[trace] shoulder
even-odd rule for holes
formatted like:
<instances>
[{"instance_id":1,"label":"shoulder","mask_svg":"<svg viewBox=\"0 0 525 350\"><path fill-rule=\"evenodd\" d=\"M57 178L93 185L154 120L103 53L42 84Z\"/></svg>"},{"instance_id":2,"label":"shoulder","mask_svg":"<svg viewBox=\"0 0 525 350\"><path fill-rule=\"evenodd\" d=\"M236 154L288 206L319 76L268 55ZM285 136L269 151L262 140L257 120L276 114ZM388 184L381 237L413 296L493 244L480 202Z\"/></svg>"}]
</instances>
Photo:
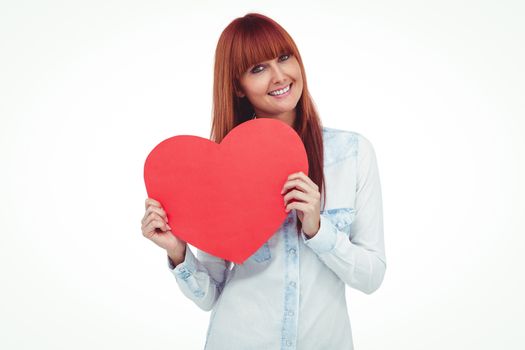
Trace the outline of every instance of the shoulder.
<instances>
[{"instance_id":1,"label":"shoulder","mask_svg":"<svg viewBox=\"0 0 525 350\"><path fill-rule=\"evenodd\" d=\"M355 131L332 128L323 126L322 128L323 136L323 143L325 162L325 166L333 164L350 157L358 157L360 158L367 155L373 154L373 146L369 139L360 133Z\"/></svg>"}]
</instances>

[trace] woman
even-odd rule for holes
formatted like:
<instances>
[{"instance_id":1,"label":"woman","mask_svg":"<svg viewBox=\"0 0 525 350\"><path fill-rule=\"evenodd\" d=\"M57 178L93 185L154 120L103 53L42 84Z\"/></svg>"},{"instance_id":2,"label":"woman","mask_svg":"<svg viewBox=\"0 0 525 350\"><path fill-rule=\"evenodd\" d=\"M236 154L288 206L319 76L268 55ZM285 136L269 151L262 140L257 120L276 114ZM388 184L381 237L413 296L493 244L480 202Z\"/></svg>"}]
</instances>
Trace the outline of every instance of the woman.
<instances>
[{"instance_id":1,"label":"woman","mask_svg":"<svg viewBox=\"0 0 525 350\"><path fill-rule=\"evenodd\" d=\"M186 243L173 235L160 203L149 197L146 201L146 211L142 223L142 234L167 251L169 266L182 292L204 310L212 310L205 349L353 349L353 343L345 296L346 284L369 295L381 286L386 268L383 229L381 190L375 153L371 143L359 133L322 127L307 87L305 71L298 49L289 34L276 22L259 14L250 13L229 23L219 39L215 57L212 139L219 143L232 128L252 118L276 118L293 127L303 140L309 159L309 174L292 173L283 185L282 194L288 217L279 229L257 252L242 264L234 264L196 249L196 256L186 247Z\"/></svg>"}]
</instances>

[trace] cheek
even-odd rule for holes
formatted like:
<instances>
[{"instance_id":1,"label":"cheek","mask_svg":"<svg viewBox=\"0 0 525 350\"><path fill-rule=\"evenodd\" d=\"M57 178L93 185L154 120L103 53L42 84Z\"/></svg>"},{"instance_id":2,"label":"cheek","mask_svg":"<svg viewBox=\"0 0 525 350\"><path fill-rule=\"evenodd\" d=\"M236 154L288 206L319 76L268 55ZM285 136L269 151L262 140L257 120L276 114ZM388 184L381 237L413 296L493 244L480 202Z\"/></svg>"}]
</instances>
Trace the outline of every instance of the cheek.
<instances>
[{"instance_id":1,"label":"cheek","mask_svg":"<svg viewBox=\"0 0 525 350\"><path fill-rule=\"evenodd\" d=\"M293 73L293 77L296 82L296 83L299 88L299 84L301 88L302 86L302 74L300 68L297 68Z\"/></svg>"},{"instance_id":2,"label":"cheek","mask_svg":"<svg viewBox=\"0 0 525 350\"><path fill-rule=\"evenodd\" d=\"M296 78L297 80L302 82L302 75L300 67L297 67L296 73L294 74L296 74Z\"/></svg>"},{"instance_id":3,"label":"cheek","mask_svg":"<svg viewBox=\"0 0 525 350\"><path fill-rule=\"evenodd\" d=\"M293 66L293 70L294 74L297 79L301 79L301 74L302 76L301 69L300 65L297 60L295 60L295 61L292 66Z\"/></svg>"},{"instance_id":4,"label":"cheek","mask_svg":"<svg viewBox=\"0 0 525 350\"><path fill-rule=\"evenodd\" d=\"M295 82L298 89L296 90L301 91L302 91L303 86L303 82L302 77L300 70L299 70L294 77L295 78Z\"/></svg>"},{"instance_id":5,"label":"cheek","mask_svg":"<svg viewBox=\"0 0 525 350\"><path fill-rule=\"evenodd\" d=\"M264 95L266 95L266 88L268 84L263 81L262 82L262 78L257 80L251 81L247 86L246 88L247 94L253 97L258 97Z\"/></svg>"}]
</instances>

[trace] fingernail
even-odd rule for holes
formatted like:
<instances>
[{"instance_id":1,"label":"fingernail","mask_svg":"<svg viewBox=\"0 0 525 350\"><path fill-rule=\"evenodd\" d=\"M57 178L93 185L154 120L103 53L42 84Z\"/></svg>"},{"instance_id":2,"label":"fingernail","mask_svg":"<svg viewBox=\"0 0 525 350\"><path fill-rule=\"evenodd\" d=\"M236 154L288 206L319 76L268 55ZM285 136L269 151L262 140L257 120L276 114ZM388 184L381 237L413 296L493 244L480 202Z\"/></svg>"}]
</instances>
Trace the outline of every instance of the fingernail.
<instances>
[{"instance_id":1,"label":"fingernail","mask_svg":"<svg viewBox=\"0 0 525 350\"><path fill-rule=\"evenodd\" d=\"M171 229L171 228L168 224L167 226L170 231Z\"/></svg>"}]
</instances>

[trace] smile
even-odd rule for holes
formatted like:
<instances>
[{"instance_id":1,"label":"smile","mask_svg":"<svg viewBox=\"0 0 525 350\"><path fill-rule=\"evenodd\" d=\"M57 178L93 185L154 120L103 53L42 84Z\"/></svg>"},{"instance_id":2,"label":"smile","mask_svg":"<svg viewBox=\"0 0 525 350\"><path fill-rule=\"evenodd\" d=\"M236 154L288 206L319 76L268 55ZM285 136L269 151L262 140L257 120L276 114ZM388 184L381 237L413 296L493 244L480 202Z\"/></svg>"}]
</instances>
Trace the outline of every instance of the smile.
<instances>
[{"instance_id":1,"label":"smile","mask_svg":"<svg viewBox=\"0 0 525 350\"><path fill-rule=\"evenodd\" d=\"M282 89L273 91L268 93L270 95L276 97L282 97L288 95L291 88L292 83L291 82L288 86Z\"/></svg>"}]
</instances>

